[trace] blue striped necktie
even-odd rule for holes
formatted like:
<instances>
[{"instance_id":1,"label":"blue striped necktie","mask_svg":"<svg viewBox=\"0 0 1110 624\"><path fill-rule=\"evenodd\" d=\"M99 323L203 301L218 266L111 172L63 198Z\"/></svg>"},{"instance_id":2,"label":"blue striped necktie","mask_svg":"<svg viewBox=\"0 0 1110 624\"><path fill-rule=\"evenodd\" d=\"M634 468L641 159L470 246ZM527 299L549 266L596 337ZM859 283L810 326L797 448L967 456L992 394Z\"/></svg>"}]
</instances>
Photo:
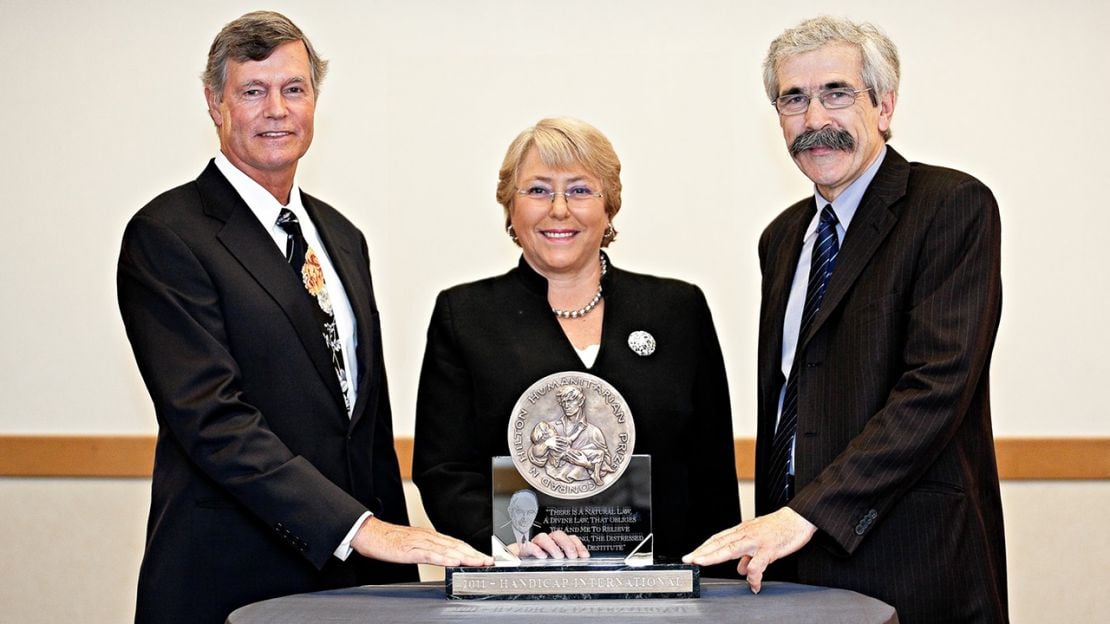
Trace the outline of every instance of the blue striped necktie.
<instances>
[{"instance_id":1,"label":"blue striped necktie","mask_svg":"<svg viewBox=\"0 0 1110 624\"><path fill-rule=\"evenodd\" d=\"M797 349L786 384L781 414L773 441L768 473L771 498L776 508L786 504L794 495L794 478L791 466L798 419L798 371L800 367L801 347L820 308L834 268L839 246L836 225L838 220L831 204L827 204L822 210L812 251L811 264L805 302L798 336Z\"/></svg>"}]
</instances>

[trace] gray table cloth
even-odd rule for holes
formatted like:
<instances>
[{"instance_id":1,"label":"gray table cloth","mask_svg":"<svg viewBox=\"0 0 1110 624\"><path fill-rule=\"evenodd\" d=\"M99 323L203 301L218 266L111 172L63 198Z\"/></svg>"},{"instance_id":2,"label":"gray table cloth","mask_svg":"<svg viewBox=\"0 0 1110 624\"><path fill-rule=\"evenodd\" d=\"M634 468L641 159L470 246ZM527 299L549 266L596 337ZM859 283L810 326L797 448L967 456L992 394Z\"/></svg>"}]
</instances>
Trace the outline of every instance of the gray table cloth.
<instances>
[{"instance_id":1,"label":"gray table cloth","mask_svg":"<svg viewBox=\"0 0 1110 624\"><path fill-rule=\"evenodd\" d=\"M545 624L551 622L634 622L638 621L735 623L780 622L833 624L840 623L896 624L898 620L894 608L878 600L845 590L786 583L765 583L760 595L753 595L745 582L702 578L700 599L579 600L571 601L541 600L512 601L446 600L442 582L369 586L277 598L242 607L229 616L227 624L329 624L470 622L481 623Z\"/></svg>"}]
</instances>

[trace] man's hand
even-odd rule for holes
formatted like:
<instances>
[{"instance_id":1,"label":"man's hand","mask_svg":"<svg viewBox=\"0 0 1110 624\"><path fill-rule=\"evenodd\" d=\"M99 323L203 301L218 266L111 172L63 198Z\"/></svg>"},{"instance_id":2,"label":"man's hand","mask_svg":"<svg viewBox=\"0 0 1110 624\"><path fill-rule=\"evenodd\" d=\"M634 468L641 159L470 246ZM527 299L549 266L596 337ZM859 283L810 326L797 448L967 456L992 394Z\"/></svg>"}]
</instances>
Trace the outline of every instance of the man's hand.
<instances>
[{"instance_id":1,"label":"man's hand","mask_svg":"<svg viewBox=\"0 0 1110 624\"><path fill-rule=\"evenodd\" d=\"M738 569L740 574L745 575L754 594L760 592L763 573L772 562L798 551L807 544L816 532L815 526L787 506L767 515L758 517L716 534L692 552L681 559L685 563L693 563L700 566L711 565L739 557Z\"/></svg>"},{"instance_id":2,"label":"man's hand","mask_svg":"<svg viewBox=\"0 0 1110 624\"><path fill-rule=\"evenodd\" d=\"M352 548L362 556L383 561L399 563L431 564L441 566L486 566L494 564L492 557L479 552L464 542L428 529L392 524L371 516L360 527L351 543Z\"/></svg>"},{"instance_id":3,"label":"man's hand","mask_svg":"<svg viewBox=\"0 0 1110 624\"><path fill-rule=\"evenodd\" d=\"M561 530L557 530L550 533L539 533L529 542L525 542L522 547L516 543L507 547L510 553L521 558L526 558L530 557L540 559L552 558L557 559L566 559L588 558L590 555L588 550L577 536L567 534Z\"/></svg>"}]
</instances>

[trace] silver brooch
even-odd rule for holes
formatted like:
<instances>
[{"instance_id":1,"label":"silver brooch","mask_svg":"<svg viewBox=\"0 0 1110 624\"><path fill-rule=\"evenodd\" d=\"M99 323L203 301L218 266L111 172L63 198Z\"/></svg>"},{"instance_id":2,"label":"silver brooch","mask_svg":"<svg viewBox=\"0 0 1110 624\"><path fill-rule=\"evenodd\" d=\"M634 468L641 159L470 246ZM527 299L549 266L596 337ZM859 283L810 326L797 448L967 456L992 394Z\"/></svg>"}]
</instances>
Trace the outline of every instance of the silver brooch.
<instances>
[{"instance_id":1,"label":"silver brooch","mask_svg":"<svg viewBox=\"0 0 1110 624\"><path fill-rule=\"evenodd\" d=\"M641 330L632 332L629 336L628 341L628 345L633 352L640 356L646 357L652 355L656 348L656 342L654 338L650 333Z\"/></svg>"}]
</instances>

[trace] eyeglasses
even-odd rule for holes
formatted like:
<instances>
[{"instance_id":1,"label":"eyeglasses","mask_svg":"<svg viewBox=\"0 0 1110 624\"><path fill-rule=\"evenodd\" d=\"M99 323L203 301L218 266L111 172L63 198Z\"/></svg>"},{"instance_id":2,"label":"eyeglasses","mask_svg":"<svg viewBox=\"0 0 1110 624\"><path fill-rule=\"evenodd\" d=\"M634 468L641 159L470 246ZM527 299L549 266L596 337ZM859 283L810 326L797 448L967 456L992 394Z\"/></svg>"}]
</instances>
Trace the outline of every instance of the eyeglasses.
<instances>
[{"instance_id":1,"label":"eyeglasses","mask_svg":"<svg viewBox=\"0 0 1110 624\"><path fill-rule=\"evenodd\" d=\"M802 114L808 110L811 100L817 99L826 110L835 110L849 107L854 104L859 94L870 91L871 88L858 89L844 88L834 88L820 91L812 95L801 93L786 94L772 100L772 104L780 115L789 116Z\"/></svg>"},{"instance_id":2,"label":"eyeglasses","mask_svg":"<svg viewBox=\"0 0 1110 624\"><path fill-rule=\"evenodd\" d=\"M539 186L531 186L527 188L517 188L517 193L526 201L537 204L553 204L556 196L563 196L568 204L582 204L592 199L605 197L603 193L597 192L585 185L575 185L565 191L555 191Z\"/></svg>"}]
</instances>

